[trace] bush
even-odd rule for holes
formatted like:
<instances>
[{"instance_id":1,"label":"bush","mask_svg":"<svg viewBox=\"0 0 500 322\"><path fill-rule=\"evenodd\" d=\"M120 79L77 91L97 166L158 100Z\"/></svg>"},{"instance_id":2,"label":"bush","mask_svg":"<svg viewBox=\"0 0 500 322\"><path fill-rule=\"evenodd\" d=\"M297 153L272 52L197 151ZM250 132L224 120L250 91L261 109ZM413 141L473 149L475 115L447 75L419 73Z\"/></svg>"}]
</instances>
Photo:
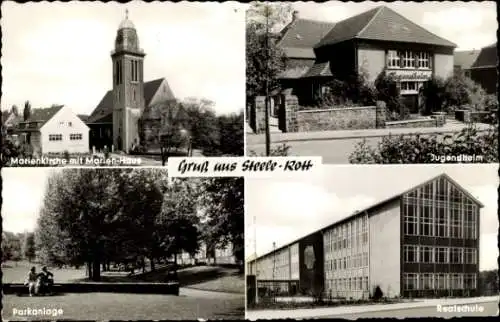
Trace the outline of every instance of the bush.
<instances>
[{"instance_id":1,"label":"bush","mask_svg":"<svg viewBox=\"0 0 500 322\"><path fill-rule=\"evenodd\" d=\"M432 156L450 156L471 155L482 156L482 160L476 160L476 162L487 163L498 163L498 128L494 127L486 132L478 132L473 123L459 133L438 138L436 135L420 136L422 135L398 136L393 136L383 137L376 147L369 146L365 140L357 144L354 151L349 157L349 162L355 164L426 163L436 163L432 160Z\"/></svg>"},{"instance_id":2,"label":"bush","mask_svg":"<svg viewBox=\"0 0 500 322\"><path fill-rule=\"evenodd\" d=\"M378 301L382 299L383 297L383 293L380 287L377 285L374 290L373 299L374 301Z\"/></svg>"},{"instance_id":3,"label":"bush","mask_svg":"<svg viewBox=\"0 0 500 322\"><path fill-rule=\"evenodd\" d=\"M457 73L447 79L443 84L438 84L444 86L444 98L445 108L448 109L453 106L459 107L470 106L473 110L480 111L485 110L487 106L491 104L496 97L488 97L493 95L487 95L484 89L478 84L468 77L467 77L462 73Z\"/></svg>"},{"instance_id":4,"label":"bush","mask_svg":"<svg viewBox=\"0 0 500 322\"><path fill-rule=\"evenodd\" d=\"M68 163L70 159L70 154L66 149L63 153L63 157Z\"/></svg>"},{"instance_id":5,"label":"bush","mask_svg":"<svg viewBox=\"0 0 500 322\"><path fill-rule=\"evenodd\" d=\"M422 106L421 114L426 116L430 115L434 112L440 112L444 110L447 96L446 85L445 81L438 77L432 77L429 81L425 82L421 92L424 101Z\"/></svg>"},{"instance_id":6,"label":"bush","mask_svg":"<svg viewBox=\"0 0 500 322\"><path fill-rule=\"evenodd\" d=\"M408 118L409 112L402 102L401 97L400 91L398 86L397 81L393 74L388 74L384 71L378 75L375 81L376 95L376 99L382 101L386 103L387 112L386 119L389 121L402 120Z\"/></svg>"},{"instance_id":7,"label":"bush","mask_svg":"<svg viewBox=\"0 0 500 322\"><path fill-rule=\"evenodd\" d=\"M283 143L283 144L275 148L271 148L270 155L272 157L289 156L289 154L290 146L287 145ZM255 151L251 150L250 152L249 150L248 156L252 157L265 156L266 156L265 153L257 154Z\"/></svg>"}]
</instances>

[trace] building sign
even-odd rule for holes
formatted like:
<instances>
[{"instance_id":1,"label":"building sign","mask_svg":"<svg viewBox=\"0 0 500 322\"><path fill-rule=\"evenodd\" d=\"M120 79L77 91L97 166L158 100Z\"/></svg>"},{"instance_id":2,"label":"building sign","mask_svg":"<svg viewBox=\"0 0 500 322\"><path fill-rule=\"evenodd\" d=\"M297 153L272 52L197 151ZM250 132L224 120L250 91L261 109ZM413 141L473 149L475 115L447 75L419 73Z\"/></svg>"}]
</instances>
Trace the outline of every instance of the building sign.
<instances>
[{"instance_id":1,"label":"building sign","mask_svg":"<svg viewBox=\"0 0 500 322\"><path fill-rule=\"evenodd\" d=\"M389 73L393 75L397 80L402 81L424 81L429 80L432 76L432 71L430 70L423 71L409 70L392 70L394 71L389 70Z\"/></svg>"},{"instance_id":2,"label":"building sign","mask_svg":"<svg viewBox=\"0 0 500 322\"><path fill-rule=\"evenodd\" d=\"M310 270L314 268L315 258L315 256L313 246L307 246L304 250L304 264L305 264L307 269Z\"/></svg>"}]
</instances>

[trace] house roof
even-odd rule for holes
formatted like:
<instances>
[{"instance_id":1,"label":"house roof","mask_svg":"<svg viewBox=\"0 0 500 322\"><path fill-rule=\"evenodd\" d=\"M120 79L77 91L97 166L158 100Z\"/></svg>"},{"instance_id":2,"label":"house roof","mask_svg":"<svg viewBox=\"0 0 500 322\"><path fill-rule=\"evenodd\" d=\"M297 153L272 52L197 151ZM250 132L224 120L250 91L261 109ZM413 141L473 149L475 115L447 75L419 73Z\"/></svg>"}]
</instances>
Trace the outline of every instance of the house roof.
<instances>
[{"instance_id":1,"label":"house roof","mask_svg":"<svg viewBox=\"0 0 500 322\"><path fill-rule=\"evenodd\" d=\"M304 74L303 78L312 77L326 77L333 76L330 69L330 65L328 61L323 63L316 63Z\"/></svg>"},{"instance_id":2,"label":"house roof","mask_svg":"<svg viewBox=\"0 0 500 322\"><path fill-rule=\"evenodd\" d=\"M76 115L85 123L86 123L89 117L89 115L80 114Z\"/></svg>"},{"instance_id":3,"label":"house roof","mask_svg":"<svg viewBox=\"0 0 500 322\"><path fill-rule=\"evenodd\" d=\"M47 108L40 108L32 109L29 119L25 120L22 116L18 126L20 130L30 130L37 131L46 123L58 112L63 108L63 105L57 105Z\"/></svg>"},{"instance_id":4,"label":"house roof","mask_svg":"<svg viewBox=\"0 0 500 322\"><path fill-rule=\"evenodd\" d=\"M281 72L278 76L278 78L283 79L297 79L302 77L306 74L310 67L306 66L297 66L295 67L287 68L285 71Z\"/></svg>"},{"instance_id":5,"label":"house roof","mask_svg":"<svg viewBox=\"0 0 500 322\"><path fill-rule=\"evenodd\" d=\"M446 179L454 185L459 189L467 196L481 207L481 208L485 206L475 197L466 190L459 184L449 176L444 173L433 177L417 185L415 185L379 202L372 205L360 211L356 211L356 212L346 217L318 230L284 245L279 247L272 251L268 252L260 256L256 259L261 259L273 253L291 245L303 239L318 233L321 233L329 229L342 223L353 219L365 213L368 213L389 203L416 189L428 184L433 181L442 177Z\"/></svg>"},{"instance_id":6,"label":"house roof","mask_svg":"<svg viewBox=\"0 0 500 322\"><path fill-rule=\"evenodd\" d=\"M113 100L113 94L112 90L108 90L98 105L88 118L87 123L105 123L112 122ZM166 85L166 96L170 97L174 97L173 93L170 87L164 78L161 78L144 83L144 92L145 106L149 106L154 96L157 92L161 84L165 81Z\"/></svg>"},{"instance_id":7,"label":"house roof","mask_svg":"<svg viewBox=\"0 0 500 322\"><path fill-rule=\"evenodd\" d=\"M285 49L288 58L315 58L314 53L312 49L317 42L319 41L334 27L335 23L297 18L291 21L281 32L281 38L277 45Z\"/></svg>"},{"instance_id":8,"label":"house roof","mask_svg":"<svg viewBox=\"0 0 500 322\"><path fill-rule=\"evenodd\" d=\"M338 43L346 40L359 39L400 42L435 45L449 47L456 47L456 44L449 41L434 34L409 20L395 11L385 6L380 6L336 23L332 30L314 47L317 48Z\"/></svg>"},{"instance_id":9,"label":"house roof","mask_svg":"<svg viewBox=\"0 0 500 322\"><path fill-rule=\"evenodd\" d=\"M490 45L481 49L479 54L477 58L471 67L472 69L477 68L484 68L491 67L496 68L497 66L498 59L497 52L497 43Z\"/></svg>"},{"instance_id":10,"label":"house roof","mask_svg":"<svg viewBox=\"0 0 500 322\"><path fill-rule=\"evenodd\" d=\"M454 54L454 65L456 66L460 66L461 69L466 70L470 69L471 67L475 62L480 52L479 50L470 50L468 51L455 51Z\"/></svg>"}]
</instances>

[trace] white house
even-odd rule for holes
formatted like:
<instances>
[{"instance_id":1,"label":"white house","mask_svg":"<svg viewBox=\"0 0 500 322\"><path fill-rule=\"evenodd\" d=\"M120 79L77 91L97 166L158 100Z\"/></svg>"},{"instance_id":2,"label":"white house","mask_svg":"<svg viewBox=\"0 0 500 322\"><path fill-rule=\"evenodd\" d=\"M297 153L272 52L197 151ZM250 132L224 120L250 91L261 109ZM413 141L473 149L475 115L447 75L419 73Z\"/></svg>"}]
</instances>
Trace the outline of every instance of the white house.
<instances>
[{"instance_id":1,"label":"white house","mask_svg":"<svg viewBox=\"0 0 500 322\"><path fill-rule=\"evenodd\" d=\"M89 127L69 108L61 105L40 109L33 109L29 119L21 122L19 122L17 131L21 133L25 138L25 142L32 146L34 153L42 154L57 153L63 153L66 151L70 153L85 153L89 152Z\"/></svg>"}]
</instances>

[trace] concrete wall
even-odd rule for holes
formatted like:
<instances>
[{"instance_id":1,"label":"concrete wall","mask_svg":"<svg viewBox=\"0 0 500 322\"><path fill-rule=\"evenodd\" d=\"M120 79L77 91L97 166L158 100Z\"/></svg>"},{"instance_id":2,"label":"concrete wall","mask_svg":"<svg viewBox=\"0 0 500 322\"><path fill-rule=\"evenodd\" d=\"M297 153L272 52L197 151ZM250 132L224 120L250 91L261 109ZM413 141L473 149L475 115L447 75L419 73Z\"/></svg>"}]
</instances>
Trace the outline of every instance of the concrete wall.
<instances>
[{"instance_id":1,"label":"concrete wall","mask_svg":"<svg viewBox=\"0 0 500 322\"><path fill-rule=\"evenodd\" d=\"M390 297L399 296L400 292L400 258L401 254L400 237L400 219L400 201L396 200L380 210L378 210L376 214L369 217L369 289L371 296L376 286L380 287L385 296Z\"/></svg>"},{"instance_id":2,"label":"concrete wall","mask_svg":"<svg viewBox=\"0 0 500 322\"><path fill-rule=\"evenodd\" d=\"M40 129L41 139L42 153L60 153L67 151L70 153L89 153L89 133L90 129L88 127L72 110L67 107L64 107L58 112ZM58 141L49 141L49 134L62 134L62 140ZM70 134L82 134L82 140L70 140Z\"/></svg>"},{"instance_id":3,"label":"concrete wall","mask_svg":"<svg viewBox=\"0 0 500 322\"><path fill-rule=\"evenodd\" d=\"M410 120L396 121L386 122L385 125L386 128L409 128L430 127L443 126L443 123L434 118L424 118L422 119Z\"/></svg>"},{"instance_id":4,"label":"concrete wall","mask_svg":"<svg viewBox=\"0 0 500 322\"><path fill-rule=\"evenodd\" d=\"M386 63L385 50L377 49L372 49L365 48L361 49L358 49L358 69L360 72L365 71L368 77L367 81L373 83L379 74L384 70Z\"/></svg>"},{"instance_id":5,"label":"concrete wall","mask_svg":"<svg viewBox=\"0 0 500 322\"><path fill-rule=\"evenodd\" d=\"M359 129L365 129L376 128L376 106L370 106L366 107L353 107L313 110L297 111L298 132L336 130Z\"/></svg>"},{"instance_id":6,"label":"concrete wall","mask_svg":"<svg viewBox=\"0 0 500 322\"><path fill-rule=\"evenodd\" d=\"M454 67L454 58L452 53L451 55L445 54L441 54L435 53L434 56L433 66L434 72L434 76L445 78L449 77L453 75Z\"/></svg>"}]
</instances>

